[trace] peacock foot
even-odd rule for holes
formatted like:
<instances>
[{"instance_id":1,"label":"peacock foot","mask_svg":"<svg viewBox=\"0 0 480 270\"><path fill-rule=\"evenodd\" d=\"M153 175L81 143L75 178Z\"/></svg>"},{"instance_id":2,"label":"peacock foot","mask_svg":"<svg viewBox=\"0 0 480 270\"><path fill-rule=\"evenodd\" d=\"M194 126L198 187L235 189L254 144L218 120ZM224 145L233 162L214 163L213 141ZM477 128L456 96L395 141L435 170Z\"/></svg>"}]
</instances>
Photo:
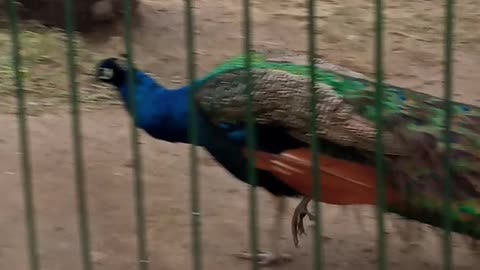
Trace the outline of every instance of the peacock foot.
<instances>
[{"instance_id":1,"label":"peacock foot","mask_svg":"<svg viewBox=\"0 0 480 270\"><path fill-rule=\"evenodd\" d=\"M278 265L290 262L293 258L290 254L284 253L280 254L276 254L269 252L260 252L257 254L258 264L261 266L265 266ZM254 257L252 253L246 252L240 252L242 253L234 254L235 257L242 259L246 259L250 260Z\"/></svg>"},{"instance_id":2,"label":"peacock foot","mask_svg":"<svg viewBox=\"0 0 480 270\"><path fill-rule=\"evenodd\" d=\"M308 217L310 221L314 221L315 219L315 215L311 214L308 210L308 204L311 200L308 198L303 198L299 205L295 208L294 213L292 219L291 226L294 244L298 249L298 241L299 243L298 237L304 234L306 235L303 221L306 215Z\"/></svg>"}]
</instances>

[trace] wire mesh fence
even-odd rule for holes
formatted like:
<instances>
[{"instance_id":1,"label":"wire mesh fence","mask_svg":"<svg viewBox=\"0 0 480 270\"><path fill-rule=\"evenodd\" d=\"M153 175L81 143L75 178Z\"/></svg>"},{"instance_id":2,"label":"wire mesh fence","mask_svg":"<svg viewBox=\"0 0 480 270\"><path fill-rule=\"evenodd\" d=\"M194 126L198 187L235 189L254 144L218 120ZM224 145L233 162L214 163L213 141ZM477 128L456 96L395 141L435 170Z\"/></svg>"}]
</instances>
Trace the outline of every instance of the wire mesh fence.
<instances>
[{"instance_id":1,"label":"wire mesh fence","mask_svg":"<svg viewBox=\"0 0 480 270\"><path fill-rule=\"evenodd\" d=\"M65 21L67 36L66 60L68 64L68 75L71 97L72 134L78 219L83 269L90 270L94 268L92 264L88 215L82 147L79 101L76 78L75 45L75 24L73 0L65 0ZM22 63L18 30L17 8L16 1L9 0L8 5L12 50L12 60L15 77L17 100L17 112L23 183L27 238L30 270L40 270L35 218L35 207L33 201L31 162L23 76L21 71ZM375 98L376 112L376 149L377 199L378 269L387 269L387 257L384 220L383 216L386 211L384 171L384 149L382 140L383 126L383 102L384 97L383 46L383 0L375 0L375 53L374 57L376 80ZM450 164L451 141L452 95L453 81L452 79L454 0L445 0L444 73L444 109L446 115L444 125L445 156L444 161L445 175L444 208L443 264L445 269L453 269L451 234L452 226L451 214L452 194L453 187ZM247 70L245 94L248 100L247 127L248 132L247 141L249 152L248 180L250 184L250 209L249 213L250 247L252 254L257 254L258 250L256 179L253 151L256 147L253 108L252 80L250 71L252 67L252 30L251 5L249 0L243 0L244 64ZM147 247L141 155L138 144L137 119L135 102L130 102L130 106L133 116L131 124L131 144L133 156L135 211L137 230L138 256L138 269L146 270L150 267ZM202 270L201 215L197 154L198 135L196 110L192 108L189 123L189 139L191 143L190 160L190 178L192 225L192 245L193 267L197 270ZM322 194L320 187L319 159L322 147L316 137L312 135L311 142L313 169L313 197L315 201L315 227L312 264L313 269L323 269L321 205ZM310 77L309 86L311 93L310 111L311 111L310 131L313 135L317 129L316 112L315 70L316 56L315 32L316 5L321 5L322 1L307 0L308 63ZM185 0L184 12L186 29L186 52L188 63L186 68L190 85L195 88L196 69L193 0ZM131 0L124 0L124 41L129 72L128 81L130 92L130 100L134 99L135 89L133 65L134 61L133 48ZM259 269L258 261L253 257L251 269ZM190 107L196 106L192 95L190 101Z\"/></svg>"}]
</instances>

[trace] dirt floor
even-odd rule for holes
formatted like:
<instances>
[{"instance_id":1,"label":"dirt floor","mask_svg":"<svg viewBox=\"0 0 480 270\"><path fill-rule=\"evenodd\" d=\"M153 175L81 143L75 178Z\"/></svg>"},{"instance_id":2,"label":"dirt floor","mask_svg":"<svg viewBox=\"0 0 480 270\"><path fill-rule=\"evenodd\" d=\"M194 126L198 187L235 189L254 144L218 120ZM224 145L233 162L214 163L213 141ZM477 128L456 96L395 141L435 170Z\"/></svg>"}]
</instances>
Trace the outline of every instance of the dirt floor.
<instances>
[{"instance_id":1,"label":"dirt floor","mask_svg":"<svg viewBox=\"0 0 480 270\"><path fill-rule=\"evenodd\" d=\"M136 245L132 187L131 150L129 143L129 122L124 110L104 98L85 104L82 119L93 256L96 270L128 270L136 268ZM38 231L42 269L54 270L81 269L78 240L70 118L67 110L55 103L29 119ZM150 269L189 269L191 265L188 146L158 142L142 133L141 144L144 164ZM442 77L443 1L392 0L387 2L386 73L389 82L438 95L442 93ZM201 198L204 266L208 269L249 269L249 263L232 258L230 254L248 248L248 213L247 186L234 179L201 151ZM318 56L325 60L371 76L373 69L373 1L358 0L348 1L318 1L317 30ZM185 82L186 56L184 49L183 0L151 1L144 0L141 9L144 16L135 30L135 54L138 67L155 74L164 85L174 88ZM22 270L28 268L25 245L24 217L15 115L10 113L13 107L12 98L2 94L3 112L0 116L0 262L0 269ZM375 209L367 207L360 209L366 233L349 212L336 207L324 205L325 259L327 269L374 269L376 261ZM196 10L198 72L203 75L226 58L242 52L241 0L196 0ZM255 49L278 53L284 50L304 54L307 46L305 1L293 0L253 1ZM476 87L480 80L476 72L480 67L480 34L476 30L480 22L480 6L473 0L463 0L457 4L455 71L456 100L476 104L480 103L480 92ZM389 221L388 253L391 269L441 269L441 240L437 231L425 230L418 246L410 246L401 241ZM281 244L284 250L294 255L294 261L277 269L310 269L312 260L311 234L300 239L300 249L294 247L290 236L288 219L285 223L285 237ZM102 33L86 37L86 49L104 57L121 54L123 45L114 32ZM479 260L460 239L455 238L455 269L474 269ZM273 219L272 202L267 194L260 190L260 228L262 245L266 239L266 231ZM49 96L33 95L29 97L29 108L48 104ZM92 91L91 85L80 81L85 100ZM57 90L68 94L66 86ZM291 200L290 211L298 203Z\"/></svg>"}]
</instances>

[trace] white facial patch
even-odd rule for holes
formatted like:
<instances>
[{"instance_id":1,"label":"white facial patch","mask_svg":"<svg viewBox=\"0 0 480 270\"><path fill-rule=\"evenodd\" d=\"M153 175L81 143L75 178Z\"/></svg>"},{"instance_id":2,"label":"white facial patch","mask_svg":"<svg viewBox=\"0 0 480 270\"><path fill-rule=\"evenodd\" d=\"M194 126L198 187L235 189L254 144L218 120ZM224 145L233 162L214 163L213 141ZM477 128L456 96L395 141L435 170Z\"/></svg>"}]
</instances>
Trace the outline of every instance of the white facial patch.
<instances>
[{"instance_id":1,"label":"white facial patch","mask_svg":"<svg viewBox=\"0 0 480 270\"><path fill-rule=\"evenodd\" d=\"M100 71L99 78L104 80L108 80L113 78L113 73L114 75L113 69L105 68L101 68L99 69Z\"/></svg>"}]
</instances>

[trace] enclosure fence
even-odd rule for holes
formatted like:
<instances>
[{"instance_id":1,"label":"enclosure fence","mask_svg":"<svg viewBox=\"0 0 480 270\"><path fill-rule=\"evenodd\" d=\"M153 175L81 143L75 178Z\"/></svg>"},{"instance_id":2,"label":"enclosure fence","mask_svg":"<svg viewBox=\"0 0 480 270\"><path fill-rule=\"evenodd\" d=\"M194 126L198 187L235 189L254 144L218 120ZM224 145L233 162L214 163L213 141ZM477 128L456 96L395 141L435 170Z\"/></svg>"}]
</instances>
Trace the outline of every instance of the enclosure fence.
<instances>
[{"instance_id":1,"label":"enclosure fence","mask_svg":"<svg viewBox=\"0 0 480 270\"><path fill-rule=\"evenodd\" d=\"M90 249L90 239L84 168L80 119L79 97L76 80L74 0L65 0L65 17L67 37L66 59L68 63L68 76L71 98L72 135L75 174L76 194L81 251L84 270L94 270ZM21 60L16 0L9 0L8 5L12 50L12 60L15 77L17 100L17 113L22 171L29 264L31 270L40 270L33 197L31 162L24 88L21 70ZM385 189L382 133L383 129L382 114L382 100L384 96L383 84L384 76L383 68L384 26L382 0L375 0L375 53L376 93L375 97L377 122L376 149L377 191L377 221L378 269L387 269L387 261L386 240L384 236ZM444 163L446 172L444 198L443 269L453 269L450 214L452 201L452 184L449 154L451 152L450 135L452 112L452 73L454 0L445 0L444 73L445 124L444 137L446 148ZM252 30L250 0L243 0L243 24L245 63L247 71L245 94L248 98L248 108L247 119L249 159L248 179L251 184L249 193L250 203L249 221L250 237L250 247L252 254L257 254L258 249L256 179L254 164L255 134L252 109L251 74ZM137 233L138 269L143 270L149 269L149 259L147 247L141 153L138 144L138 132L135 127L137 122L135 102L130 102L133 119L131 125L131 144L133 156L135 209ZM201 218L200 214L197 154L195 146L198 142L195 110L191 110L189 134L191 144L190 155L190 178L192 225L192 243L193 269L202 270ZM321 208L319 203L321 194L319 168L318 163L321 146L313 135L311 143L314 174L315 224L312 269L324 269L322 246ZM316 128L316 94L314 90L315 62L315 5L321 5L322 1L306 0L308 9L308 55L310 71L311 113L310 131L314 135ZM194 81L196 77L195 62L194 11L192 0L185 0L186 48L188 63L186 68L190 84L195 87ZM128 81L131 98L135 93L132 67L134 58L132 44L132 3L128 0L123 0L124 14L124 39L129 71ZM258 262L253 258L251 262L252 269L258 269ZM193 96L190 100L190 106L194 107Z\"/></svg>"}]
</instances>

